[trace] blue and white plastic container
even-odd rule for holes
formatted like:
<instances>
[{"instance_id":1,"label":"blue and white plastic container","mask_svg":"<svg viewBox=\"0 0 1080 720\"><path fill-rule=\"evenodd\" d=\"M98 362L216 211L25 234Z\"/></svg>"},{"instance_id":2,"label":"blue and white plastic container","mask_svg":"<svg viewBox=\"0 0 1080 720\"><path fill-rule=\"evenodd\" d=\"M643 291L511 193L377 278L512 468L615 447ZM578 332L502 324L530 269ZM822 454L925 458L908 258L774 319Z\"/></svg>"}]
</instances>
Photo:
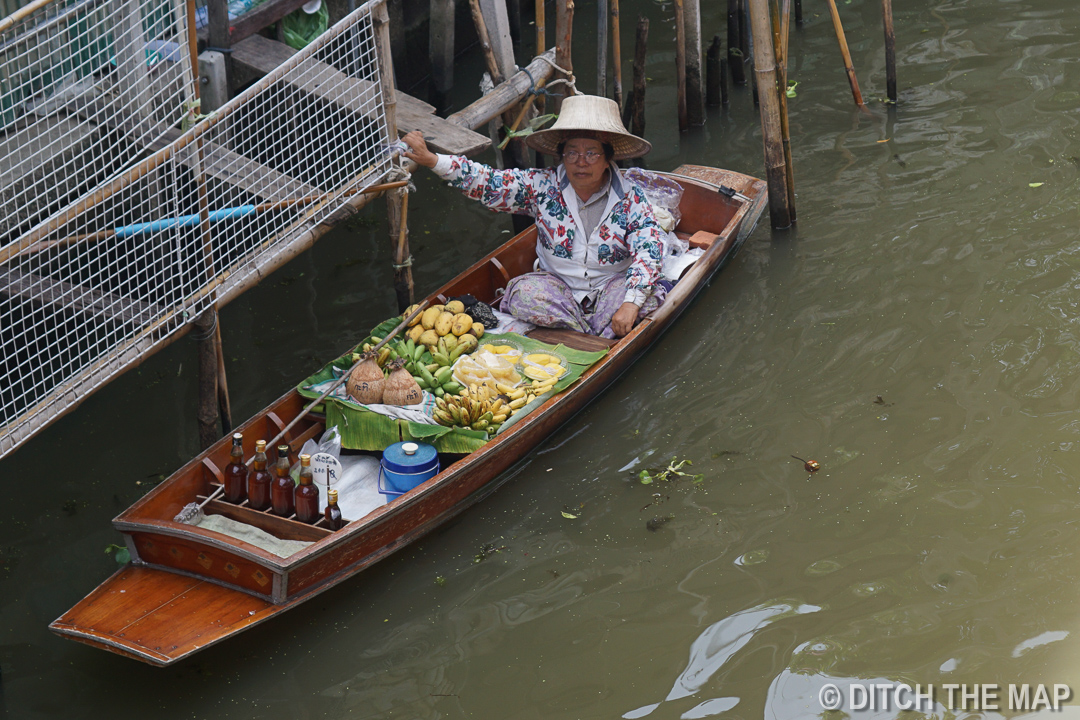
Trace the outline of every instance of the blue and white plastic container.
<instances>
[{"instance_id":1,"label":"blue and white plastic container","mask_svg":"<svg viewBox=\"0 0 1080 720\"><path fill-rule=\"evenodd\" d=\"M439 473L440 467L437 451L432 445L414 442L400 442L389 446L382 454L379 482L379 491L386 496L388 502L418 486Z\"/></svg>"}]
</instances>

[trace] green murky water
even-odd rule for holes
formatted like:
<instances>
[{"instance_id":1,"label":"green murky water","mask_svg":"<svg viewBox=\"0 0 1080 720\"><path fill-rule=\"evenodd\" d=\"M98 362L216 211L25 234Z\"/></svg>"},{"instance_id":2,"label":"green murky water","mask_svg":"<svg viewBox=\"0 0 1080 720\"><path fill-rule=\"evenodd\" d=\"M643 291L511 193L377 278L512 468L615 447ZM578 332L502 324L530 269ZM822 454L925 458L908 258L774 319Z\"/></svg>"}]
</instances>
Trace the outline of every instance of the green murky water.
<instances>
[{"instance_id":1,"label":"green murky water","mask_svg":"<svg viewBox=\"0 0 1080 720\"><path fill-rule=\"evenodd\" d=\"M158 670L51 636L45 626L111 573L109 519L196 452L194 342L182 340L104 390L0 465L7 495L0 513L0 654L2 702L10 718L804 718L821 716L821 687L904 682L937 685L935 716L944 717L944 683L1080 683L1080 414L1080 307L1080 16L1073 0L909 0L895 3L901 103L893 120L885 110L880 4L874 0L839 3L869 113L853 108L824 3L805 1L808 24L793 34L791 79L800 83L790 106L799 211L798 230L778 234L760 227L669 334L611 389L514 470L512 479L481 505L391 559L285 616L169 670ZM384 213L380 206L334 234L226 309L222 316L235 416L247 417L394 311ZM625 49L638 11L653 18L647 136L655 144L650 166L666 170L688 161L764 175L756 112L745 89L736 89L730 110L711 111L707 126L680 138L675 129L671 5L623 2ZM418 289L431 290L503 238L510 225L423 177L410 216ZM634 473L674 458L691 459L704 480L641 485ZM590 4L580 3L578 66L591 65ZM705 37L722 30L725 3L704 9ZM1012 717L1007 709L982 714L956 709L957 717ZM810 478L792 454L822 463ZM473 559L488 542L500 550L478 563ZM893 706L862 717L904 717Z\"/></svg>"}]
</instances>

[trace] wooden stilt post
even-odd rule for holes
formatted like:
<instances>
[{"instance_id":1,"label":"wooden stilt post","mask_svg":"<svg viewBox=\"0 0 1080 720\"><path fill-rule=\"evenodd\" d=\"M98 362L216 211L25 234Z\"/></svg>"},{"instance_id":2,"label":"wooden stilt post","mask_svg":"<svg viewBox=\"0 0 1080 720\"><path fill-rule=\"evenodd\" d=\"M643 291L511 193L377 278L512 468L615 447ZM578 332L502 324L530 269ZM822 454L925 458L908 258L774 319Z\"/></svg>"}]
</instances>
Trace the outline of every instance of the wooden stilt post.
<instances>
[{"instance_id":1,"label":"wooden stilt post","mask_svg":"<svg viewBox=\"0 0 1080 720\"><path fill-rule=\"evenodd\" d=\"M730 101L729 95L728 78L728 62L726 58L721 57L720 62L719 80L721 100L721 105L724 107L728 106Z\"/></svg>"},{"instance_id":2,"label":"wooden stilt post","mask_svg":"<svg viewBox=\"0 0 1080 720\"><path fill-rule=\"evenodd\" d=\"M739 46L742 53L743 62L747 63L752 61L752 35L749 25L749 12L747 4L748 0L738 0Z\"/></svg>"},{"instance_id":3,"label":"wooden stilt post","mask_svg":"<svg viewBox=\"0 0 1080 720\"><path fill-rule=\"evenodd\" d=\"M506 12L508 21L511 40L514 47L519 46L521 39L521 13L520 0L506 0Z\"/></svg>"},{"instance_id":4,"label":"wooden stilt post","mask_svg":"<svg viewBox=\"0 0 1080 720\"><path fill-rule=\"evenodd\" d=\"M683 15L687 118L689 126L702 126L705 121L702 61L702 49L700 0L684 0Z\"/></svg>"},{"instance_id":5,"label":"wooden stilt post","mask_svg":"<svg viewBox=\"0 0 1080 720\"><path fill-rule=\"evenodd\" d=\"M232 432L231 406L228 389L220 325L220 321L216 323L215 334L217 373L217 385L218 405L222 428L222 435L227 435Z\"/></svg>"},{"instance_id":6,"label":"wooden stilt post","mask_svg":"<svg viewBox=\"0 0 1080 720\"><path fill-rule=\"evenodd\" d=\"M864 103L852 62L844 31L835 0L826 0L828 5L834 28L840 48L853 98L857 106L863 106Z\"/></svg>"},{"instance_id":7,"label":"wooden stilt post","mask_svg":"<svg viewBox=\"0 0 1080 720\"><path fill-rule=\"evenodd\" d=\"M898 100L897 91L897 81L895 47L895 35L893 23L892 0L882 0L883 18L885 39L887 85L887 95L891 104L896 104Z\"/></svg>"},{"instance_id":8,"label":"wooden stilt post","mask_svg":"<svg viewBox=\"0 0 1080 720\"><path fill-rule=\"evenodd\" d=\"M622 111L624 107L621 62L621 40L620 21L619 0L611 0L611 18L612 50L614 77L614 99Z\"/></svg>"},{"instance_id":9,"label":"wooden stilt post","mask_svg":"<svg viewBox=\"0 0 1080 720\"><path fill-rule=\"evenodd\" d=\"M454 51L455 35L454 30L455 0L430 0L429 54L431 61L435 101L440 110L448 106L448 95L453 85L454 75Z\"/></svg>"},{"instance_id":10,"label":"wooden stilt post","mask_svg":"<svg viewBox=\"0 0 1080 720\"><path fill-rule=\"evenodd\" d=\"M218 353L216 339L216 332L218 319L216 310L212 305L195 319L198 361L198 400L197 417L201 448L206 449L220 438L218 425L219 409L218 384Z\"/></svg>"},{"instance_id":11,"label":"wooden stilt post","mask_svg":"<svg viewBox=\"0 0 1080 720\"><path fill-rule=\"evenodd\" d=\"M764 142L766 173L772 228L779 229L790 227L792 220L788 203L787 176L784 160L781 127L779 94L777 86L777 72L769 12L768 0L750 0L749 8L754 37L754 68L760 100L759 104Z\"/></svg>"},{"instance_id":12,"label":"wooden stilt post","mask_svg":"<svg viewBox=\"0 0 1080 720\"><path fill-rule=\"evenodd\" d=\"M741 43L739 14L739 0L728 0L727 29L728 53L728 63L731 70L732 80L735 85L741 86L746 84Z\"/></svg>"},{"instance_id":13,"label":"wooden stilt post","mask_svg":"<svg viewBox=\"0 0 1080 720\"><path fill-rule=\"evenodd\" d=\"M571 48L573 24L574 0L556 0L556 64L569 73L573 73ZM560 97L555 98L555 114L561 110L561 98L573 93L568 86L564 85Z\"/></svg>"},{"instance_id":14,"label":"wooden stilt post","mask_svg":"<svg viewBox=\"0 0 1080 720\"><path fill-rule=\"evenodd\" d=\"M630 119L630 133L644 138L645 130L645 66L649 28L649 20L643 16L639 16L636 35L635 56L633 67L633 84Z\"/></svg>"},{"instance_id":15,"label":"wooden stilt post","mask_svg":"<svg viewBox=\"0 0 1080 720\"><path fill-rule=\"evenodd\" d=\"M686 60L684 0L674 0L675 12L676 38L675 60L676 64L677 98L677 111L679 128L680 132L686 132L689 127L686 92Z\"/></svg>"},{"instance_id":16,"label":"wooden stilt post","mask_svg":"<svg viewBox=\"0 0 1080 720\"><path fill-rule=\"evenodd\" d=\"M597 8L598 12L597 23L597 95L601 97L607 97L608 33L608 0L597 0Z\"/></svg>"},{"instance_id":17,"label":"wooden stilt post","mask_svg":"<svg viewBox=\"0 0 1080 720\"><path fill-rule=\"evenodd\" d=\"M715 107L721 105L722 101L721 92L721 44L719 35L715 35L706 55L706 106Z\"/></svg>"}]
</instances>

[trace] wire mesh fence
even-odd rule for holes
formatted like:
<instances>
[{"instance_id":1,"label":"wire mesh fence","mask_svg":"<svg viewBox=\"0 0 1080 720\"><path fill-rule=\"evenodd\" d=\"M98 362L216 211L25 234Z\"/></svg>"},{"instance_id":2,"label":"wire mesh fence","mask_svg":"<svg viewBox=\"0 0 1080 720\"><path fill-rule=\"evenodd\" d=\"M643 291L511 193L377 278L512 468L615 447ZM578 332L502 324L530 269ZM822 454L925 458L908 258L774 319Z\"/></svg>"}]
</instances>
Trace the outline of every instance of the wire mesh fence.
<instances>
[{"instance_id":1,"label":"wire mesh fence","mask_svg":"<svg viewBox=\"0 0 1080 720\"><path fill-rule=\"evenodd\" d=\"M22 163L9 162L0 175L0 319L0 457L142 356L157 349L224 294L244 284L271 259L358 192L384 178L396 162L385 150L388 136L373 15L376 1L362 6L269 75L209 117L195 115L187 18L196 12L179 0L57 0L2 33L0 55L4 140L34 156Z\"/></svg>"}]
</instances>

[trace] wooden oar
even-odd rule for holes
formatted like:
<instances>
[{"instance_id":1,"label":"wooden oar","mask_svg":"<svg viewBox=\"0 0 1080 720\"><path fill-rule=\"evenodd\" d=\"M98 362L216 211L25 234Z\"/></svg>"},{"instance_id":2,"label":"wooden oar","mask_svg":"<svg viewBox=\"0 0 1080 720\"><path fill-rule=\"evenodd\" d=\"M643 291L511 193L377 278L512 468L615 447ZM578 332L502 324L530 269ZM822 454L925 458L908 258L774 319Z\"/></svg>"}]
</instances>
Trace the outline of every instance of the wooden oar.
<instances>
[{"instance_id":1,"label":"wooden oar","mask_svg":"<svg viewBox=\"0 0 1080 720\"><path fill-rule=\"evenodd\" d=\"M313 401L280 431L272 440L267 443L268 447L274 447L297 422L304 417L317 405L322 402L347 379L364 359L360 358L350 368L317 398ZM372 349L374 351L378 351L404 327L427 308L428 301L424 299L413 312L409 315ZM254 457L246 461L249 465L253 462Z\"/></svg>"}]
</instances>

